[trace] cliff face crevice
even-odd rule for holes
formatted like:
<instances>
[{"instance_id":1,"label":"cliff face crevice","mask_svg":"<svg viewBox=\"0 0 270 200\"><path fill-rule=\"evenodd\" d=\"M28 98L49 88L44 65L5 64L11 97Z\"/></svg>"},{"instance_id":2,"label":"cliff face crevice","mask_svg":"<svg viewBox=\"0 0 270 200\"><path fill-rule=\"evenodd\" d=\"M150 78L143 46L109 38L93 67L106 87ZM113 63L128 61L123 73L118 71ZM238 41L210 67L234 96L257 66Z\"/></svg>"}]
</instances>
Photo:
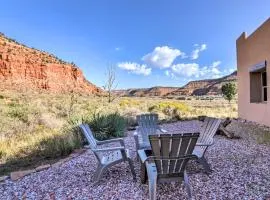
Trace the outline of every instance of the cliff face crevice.
<instances>
[{"instance_id":1,"label":"cliff face crevice","mask_svg":"<svg viewBox=\"0 0 270 200\"><path fill-rule=\"evenodd\" d=\"M103 91L85 79L81 70L73 64L65 62L50 54L35 49L29 48L13 40L6 37L2 34L0 34L0 89L21 89L44 90L57 93L75 92L87 94L96 94Z\"/></svg>"}]
</instances>

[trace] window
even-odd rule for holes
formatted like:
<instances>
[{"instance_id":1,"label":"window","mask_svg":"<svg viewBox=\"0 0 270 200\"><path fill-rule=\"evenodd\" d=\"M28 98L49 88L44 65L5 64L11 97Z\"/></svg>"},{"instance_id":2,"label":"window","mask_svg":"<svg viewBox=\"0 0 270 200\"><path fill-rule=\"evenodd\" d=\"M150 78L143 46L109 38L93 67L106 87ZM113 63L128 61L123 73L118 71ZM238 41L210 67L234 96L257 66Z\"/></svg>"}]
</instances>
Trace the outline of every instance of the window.
<instances>
[{"instance_id":1,"label":"window","mask_svg":"<svg viewBox=\"0 0 270 200\"><path fill-rule=\"evenodd\" d=\"M268 100L267 95L267 89L269 88L267 85L267 78L266 65L266 61L261 63L260 63L251 67L250 70L250 102L253 103L258 103L267 102Z\"/></svg>"},{"instance_id":2,"label":"window","mask_svg":"<svg viewBox=\"0 0 270 200\"><path fill-rule=\"evenodd\" d=\"M266 71L262 73L262 93L263 91L262 97L263 101L267 101L267 75Z\"/></svg>"}]
</instances>

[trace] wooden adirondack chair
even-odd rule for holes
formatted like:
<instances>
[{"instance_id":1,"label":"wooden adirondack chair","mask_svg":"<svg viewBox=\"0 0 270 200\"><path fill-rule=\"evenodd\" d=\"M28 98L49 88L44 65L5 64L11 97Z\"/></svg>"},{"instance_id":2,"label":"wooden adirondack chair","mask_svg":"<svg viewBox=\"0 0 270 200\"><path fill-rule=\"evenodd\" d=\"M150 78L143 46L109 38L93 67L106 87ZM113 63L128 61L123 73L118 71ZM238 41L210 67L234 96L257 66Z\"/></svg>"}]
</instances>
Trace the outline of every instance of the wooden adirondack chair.
<instances>
[{"instance_id":1,"label":"wooden adirondack chair","mask_svg":"<svg viewBox=\"0 0 270 200\"><path fill-rule=\"evenodd\" d=\"M137 119L138 126L134 134L134 137L136 145L136 150L143 149L149 149L150 147L150 141L149 143L148 135L155 134L157 134L159 131L164 133L168 132L165 130L160 128L160 127L158 124L158 114L154 114L150 113L152 114L145 114L136 116L136 121Z\"/></svg>"},{"instance_id":2,"label":"wooden adirondack chair","mask_svg":"<svg viewBox=\"0 0 270 200\"><path fill-rule=\"evenodd\" d=\"M149 190L150 200L156 200L156 184L161 182L182 181L184 180L184 184L187 192L190 199L192 198L191 190L189 185L188 176L186 172L186 165L190 159L196 159L196 156L192 154L198 138L200 133L187 133L185 134L171 134L153 135L149 135L149 139L151 144L152 152L152 156L147 156L146 151L148 150L139 150L138 153L142 163L143 163L146 168L148 177L149 185Z\"/></svg>"},{"instance_id":3,"label":"wooden adirondack chair","mask_svg":"<svg viewBox=\"0 0 270 200\"><path fill-rule=\"evenodd\" d=\"M90 128L87 124L82 124L81 123L80 128L83 134L87 140L89 144L90 148L93 152L98 161L98 166L95 173L94 177L94 181L98 182L100 180L101 176L105 170L106 170L110 167L119 163L122 162L128 161L133 177L133 178L136 182L136 176L133 163L129 155L129 151L125 147L125 145L123 139L121 138L112 139L103 141L99 141L95 139ZM119 142L121 146L119 147L100 148L99 145L112 143L115 142Z\"/></svg>"},{"instance_id":4,"label":"wooden adirondack chair","mask_svg":"<svg viewBox=\"0 0 270 200\"><path fill-rule=\"evenodd\" d=\"M199 163L202 164L207 173L211 172L212 171L205 157L205 154L209 146L213 145L214 141L214 139L213 138L217 131L220 125L221 121L220 119L206 117L204 121L200 131L200 135L195 148L193 152L198 158Z\"/></svg>"}]
</instances>

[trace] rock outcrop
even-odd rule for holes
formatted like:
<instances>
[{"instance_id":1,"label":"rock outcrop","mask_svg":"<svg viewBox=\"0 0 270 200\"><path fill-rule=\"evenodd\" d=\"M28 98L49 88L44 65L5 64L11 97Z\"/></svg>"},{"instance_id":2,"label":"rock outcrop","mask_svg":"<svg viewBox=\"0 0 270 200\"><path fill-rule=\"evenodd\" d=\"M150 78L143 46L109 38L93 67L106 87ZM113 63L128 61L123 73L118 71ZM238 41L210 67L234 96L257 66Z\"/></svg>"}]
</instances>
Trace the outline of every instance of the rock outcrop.
<instances>
[{"instance_id":1,"label":"rock outcrop","mask_svg":"<svg viewBox=\"0 0 270 200\"><path fill-rule=\"evenodd\" d=\"M236 82L237 78L237 73L236 71L231 74L217 79L210 79L204 80L192 81L185 85L185 86L178 89L172 92L167 94L168 95L174 96L177 95L197 96L208 95L220 95L222 94L221 89L222 85L228 82Z\"/></svg>"},{"instance_id":2,"label":"rock outcrop","mask_svg":"<svg viewBox=\"0 0 270 200\"><path fill-rule=\"evenodd\" d=\"M85 79L82 72L75 64L66 62L49 53L32 48L26 47L26 46L6 37L2 34L0 34L0 89L9 89L24 90L28 89L40 91L45 91L59 93L74 92L88 94L97 94L103 91Z\"/></svg>"},{"instance_id":3,"label":"rock outcrop","mask_svg":"<svg viewBox=\"0 0 270 200\"><path fill-rule=\"evenodd\" d=\"M124 90L118 90L114 91L117 95L124 96L146 97L153 96L192 96L213 95L220 95L221 93L221 89L222 85L228 82L236 82L237 80L237 72L233 72L233 73L227 76L225 76L221 78L204 80L192 81L182 87L158 87L160 86L149 88L132 89Z\"/></svg>"},{"instance_id":4,"label":"rock outcrop","mask_svg":"<svg viewBox=\"0 0 270 200\"><path fill-rule=\"evenodd\" d=\"M162 96L163 96L178 89L178 87L166 87L156 86L158 87L146 88L133 89L123 90L115 90L114 93L120 96L127 96L144 97Z\"/></svg>"}]
</instances>

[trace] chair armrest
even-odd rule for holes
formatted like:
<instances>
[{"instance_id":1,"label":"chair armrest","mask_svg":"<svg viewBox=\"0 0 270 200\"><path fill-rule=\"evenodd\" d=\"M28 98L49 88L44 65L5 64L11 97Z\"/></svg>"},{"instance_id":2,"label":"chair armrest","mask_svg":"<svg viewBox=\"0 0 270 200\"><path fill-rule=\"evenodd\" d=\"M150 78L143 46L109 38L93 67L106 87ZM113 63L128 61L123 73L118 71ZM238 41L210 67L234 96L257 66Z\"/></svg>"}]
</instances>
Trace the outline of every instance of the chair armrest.
<instances>
[{"instance_id":1,"label":"chair armrest","mask_svg":"<svg viewBox=\"0 0 270 200\"><path fill-rule=\"evenodd\" d=\"M138 134L137 129L133 134L134 137L138 137Z\"/></svg>"},{"instance_id":2,"label":"chair armrest","mask_svg":"<svg viewBox=\"0 0 270 200\"><path fill-rule=\"evenodd\" d=\"M138 150L140 146L139 143L139 138L138 133L136 130L133 134L134 140L135 140L136 150Z\"/></svg>"},{"instance_id":3,"label":"chair armrest","mask_svg":"<svg viewBox=\"0 0 270 200\"><path fill-rule=\"evenodd\" d=\"M168 131L164 129L163 129L160 127L157 129L163 133L167 133Z\"/></svg>"},{"instance_id":4,"label":"chair armrest","mask_svg":"<svg viewBox=\"0 0 270 200\"><path fill-rule=\"evenodd\" d=\"M213 138L211 142L207 144L203 143L196 143L196 146L210 146L214 144L214 141Z\"/></svg>"},{"instance_id":5,"label":"chair armrest","mask_svg":"<svg viewBox=\"0 0 270 200\"><path fill-rule=\"evenodd\" d=\"M139 138L138 133L136 130L133 134L133 136L136 142L138 142L139 139L138 136Z\"/></svg>"},{"instance_id":6,"label":"chair armrest","mask_svg":"<svg viewBox=\"0 0 270 200\"><path fill-rule=\"evenodd\" d=\"M124 147L125 146L123 138L114 138L116 139L112 139L101 141L97 141L98 146L99 145L111 143L115 142L119 142L121 145L122 146Z\"/></svg>"},{"instance_id":7,"label":"chair armrest","mask_svg":"<svg viewBox=\"0 0 270 200\"><path fill-rule=\"evenodd\" d=\"M95 152L99 152L114 151L121 150L125 150L125 148L123 147L110 147L108 148L96 149L92 150Z\"/></svg>"},{"instance_id":8,"label":"chair armrest","mask_svg":"<svg viewBox=\"0 0 270 200\"><path fill-rule=\"evenodd\" d=\"M140 159L143 164L147 159L148 158L144 150L139 150L137 151Z\"/></svg>"}]
</instances>

